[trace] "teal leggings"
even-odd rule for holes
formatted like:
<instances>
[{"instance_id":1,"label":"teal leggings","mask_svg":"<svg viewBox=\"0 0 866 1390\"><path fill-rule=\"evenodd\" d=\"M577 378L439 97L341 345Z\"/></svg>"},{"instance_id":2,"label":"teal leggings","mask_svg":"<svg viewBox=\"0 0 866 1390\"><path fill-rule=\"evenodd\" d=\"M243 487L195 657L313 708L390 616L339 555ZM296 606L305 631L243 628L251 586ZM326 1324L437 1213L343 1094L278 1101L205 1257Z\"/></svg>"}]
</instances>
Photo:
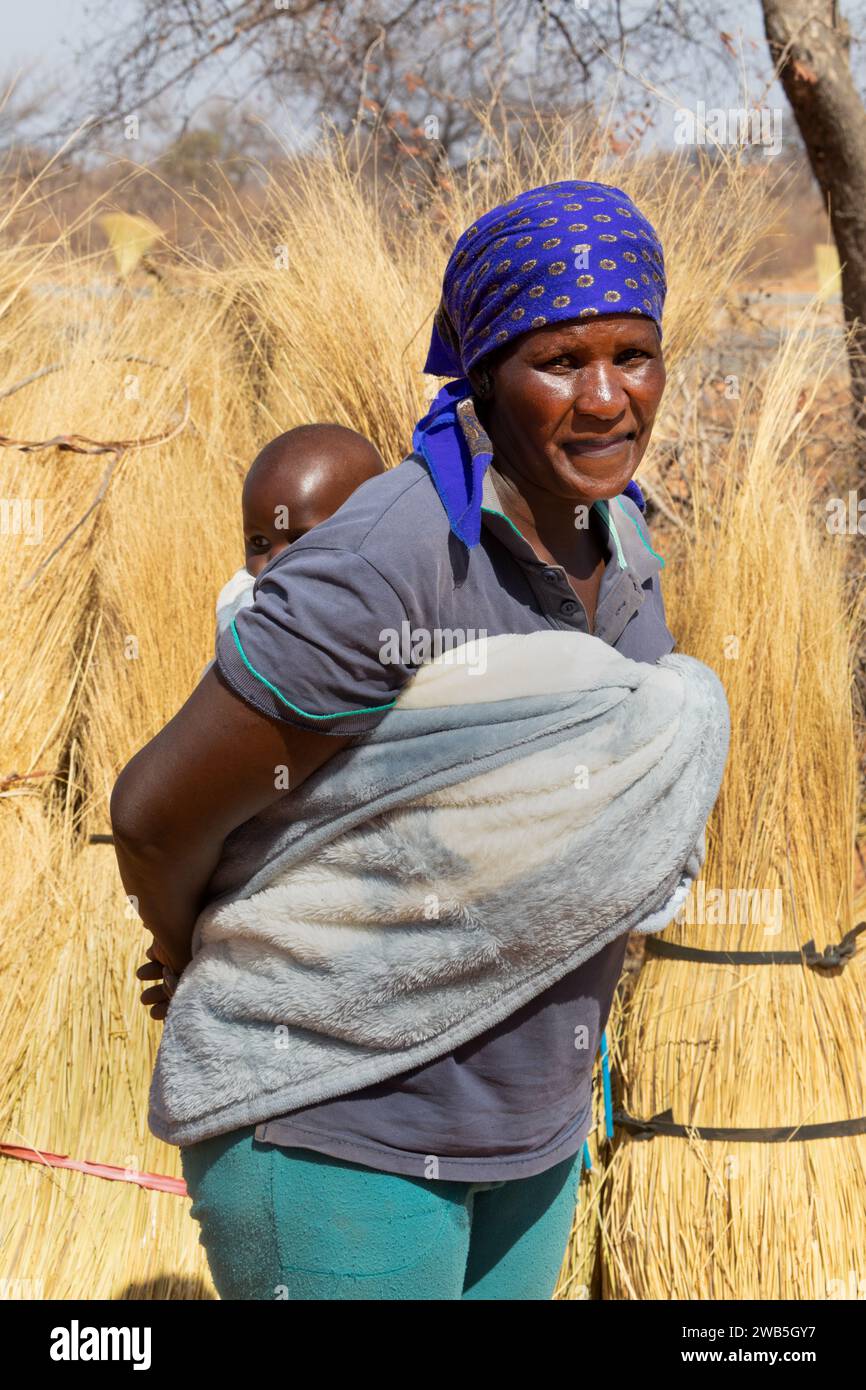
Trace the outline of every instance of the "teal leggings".
<instances>
[{"instance_id":1,"label":"teal leggings","mask_svg":"<svg viewBox=\"0 0 866 1390\"><path fill-rule=\"evenodd\" d=\"M253 1125L181 1149L182 1167L215 1287L222 1300L551 1300L563 1262L577 1202L583 1151L536 1176L487 1183L407 1177L382 1172L302 1148L286 1148L256 1140Z\"/></svg>"}]
</instances>

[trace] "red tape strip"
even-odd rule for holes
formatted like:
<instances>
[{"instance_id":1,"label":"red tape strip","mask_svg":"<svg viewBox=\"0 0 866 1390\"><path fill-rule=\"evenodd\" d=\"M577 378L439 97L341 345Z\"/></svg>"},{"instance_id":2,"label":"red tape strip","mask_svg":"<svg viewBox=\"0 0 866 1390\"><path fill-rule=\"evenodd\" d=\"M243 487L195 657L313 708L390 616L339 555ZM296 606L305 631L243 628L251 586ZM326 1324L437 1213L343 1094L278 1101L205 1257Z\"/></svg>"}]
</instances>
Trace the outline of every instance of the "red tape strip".
<instances>
[{"instance_id":1,"label":"red tape strip","mask_svg":"<svg viewBox=\"0 0 866 1390\"><path fill-rule=\"evenodd\" d=\"M118 1166L72 1159L67 1156L6 1144L0 1144L0 1155L21 1160L41 1163L47 1166L66 1168L107 1179L134 1183L140 1187L181 1196L189 1196L184 1180L160 1174L135 1172Z\"/></svg>"}]
</instances>

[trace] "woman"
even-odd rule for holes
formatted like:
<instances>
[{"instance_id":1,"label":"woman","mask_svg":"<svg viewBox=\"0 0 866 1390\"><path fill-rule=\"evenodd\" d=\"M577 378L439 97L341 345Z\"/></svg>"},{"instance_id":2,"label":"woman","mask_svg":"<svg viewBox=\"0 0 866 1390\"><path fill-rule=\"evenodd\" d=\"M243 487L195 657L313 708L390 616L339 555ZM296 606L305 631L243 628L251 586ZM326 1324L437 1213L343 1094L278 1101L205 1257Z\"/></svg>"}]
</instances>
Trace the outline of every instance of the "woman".
<instances>
[{"instance_id":1,"label":"woman","mask_svg":"<svg viewBox=\"0 0 866 1390\"><path fill-rule=\"evenodd\" d=\"M593 634L634 660L654 663L675 644L665 622L659 569L631 480L646 449L665 382L660 333L665 284L662 249L650 224L620 189L571 180L534 189L484 215L459 238L449 261L425 371L452 377L414 433L414 452L395 469L363 485L335 516L279 556L261 575L255 603L219 641L216 664L172 721L123 770L112 797L112 817L121 875L156 943L141 978L167 977L141 996L163 1018L173 981L191 959L191 934L227 835L286 794L274 769L285 768L292 788L380 721L415 670L411 657L382 661L382 633L388 631L527 633L553 628ZM591 1124L591 1071L625 953L624 934L492 1029L400 1076L182 1148L183 1167L217 1290L223 1298L380 1299L550 1299L573 1220L584 1140ZM436 1154L435 1182L424 1166Z\"/></svg>"}]
</instances>

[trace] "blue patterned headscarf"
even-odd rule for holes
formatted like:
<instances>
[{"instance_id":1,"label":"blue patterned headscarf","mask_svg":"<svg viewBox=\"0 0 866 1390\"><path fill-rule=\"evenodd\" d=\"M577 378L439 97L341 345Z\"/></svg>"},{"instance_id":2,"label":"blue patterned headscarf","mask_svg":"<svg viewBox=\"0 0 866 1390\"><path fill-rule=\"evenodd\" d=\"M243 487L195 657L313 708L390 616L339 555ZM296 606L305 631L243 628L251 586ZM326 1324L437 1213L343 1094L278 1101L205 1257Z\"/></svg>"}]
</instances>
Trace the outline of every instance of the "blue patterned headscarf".
<instances>
[{"instance_id":1,"label":"blue patterned headscarf","mask_svg":"<svg viewBox=\"0 0 866 1390\"><path fill-rule=\"evenodd\" d=\"M482 215L460 236L448 261L424 372L454 378L439 391L427 415L416 424L412 446L426 461L454 532L470 548L480 540L482 480L493 455L490 442L475 415L467 372L485 355L529 330L559 321L625 311L654 320L660 336L666 285L662 247L652 226L622 190L595 182L567 180L532 189ZM625 489L643 510L643 497L633 480Z\"/></svg>"}]
</instances>

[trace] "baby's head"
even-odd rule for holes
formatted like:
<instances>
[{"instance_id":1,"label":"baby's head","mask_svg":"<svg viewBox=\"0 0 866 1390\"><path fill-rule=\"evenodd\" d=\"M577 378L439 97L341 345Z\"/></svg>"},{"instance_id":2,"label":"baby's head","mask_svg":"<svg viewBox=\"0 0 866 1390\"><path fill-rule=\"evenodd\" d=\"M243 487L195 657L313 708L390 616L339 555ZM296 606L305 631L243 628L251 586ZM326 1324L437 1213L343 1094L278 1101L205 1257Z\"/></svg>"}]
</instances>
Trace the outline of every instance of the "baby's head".
<instances>
[{"instance_id":1,"label":"baby's head","mask_svg":"<svg viewBox=\"0 0 866 1390\"><path fill-rule=\"evenodd\" d=\"M362 482L385 471L385 464L374 446L360 433L336 424L311 424L297 427L273 439L257 456L246 475L242 495L243 523L247 572L256 576L273 557L335 513Z\"/></svg>"}]
</instances>

